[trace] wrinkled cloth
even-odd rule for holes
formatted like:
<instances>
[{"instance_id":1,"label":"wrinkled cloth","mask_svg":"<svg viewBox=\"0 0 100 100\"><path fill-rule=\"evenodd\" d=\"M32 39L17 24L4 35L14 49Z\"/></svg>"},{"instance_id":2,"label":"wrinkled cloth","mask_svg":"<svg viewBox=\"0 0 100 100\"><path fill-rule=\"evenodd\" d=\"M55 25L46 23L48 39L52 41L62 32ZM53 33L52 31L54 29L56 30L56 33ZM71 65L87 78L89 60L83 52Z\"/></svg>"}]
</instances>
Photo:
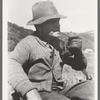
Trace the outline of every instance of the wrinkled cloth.
<instances>
[{"instance_id":1,"label":"wrinkled cloth","mask_svg":"<svg viewBox=\"0 0 100 100\"><path fill-rule=\"evenodd\" d=\"M69 90L68 91L66 87L64 90L63 90L59 92L54 91L48 92L40 92L40 94L43 100L94 100L94 82L91 80L87 80L89 81L83 82L81 83L76 85Z\"/></svg>"},{"instance_id":2,"label":"wrinkled cloth","mask_svg":"<svg viewBox=\"0 0 100 100\"><path fill-rule=\"evenodd\" d=\"M8 75L8 81L12 87L13 88L19 93L23 96L29 91L33 89L38 89L38 91L46 91L51 92L52 84L52 80L54 76L55 81L58 82L60 80L62 80L62 74L63 64L58 51L57 51L49 44L41 40L37 37L32 35L30 35L28 36L22 40L18 44L15 48L14 51L9 54L9 58Z\"/></svg>"},{"instance_id":3,"label":"wrinkled cloth","mask_svg":"<svg viewBox=\"0 0 100 100\"><path fill-rule=\"evenodd\" d=\"M95 100L94 97L95 97L95 93L94 88L95 90L95 84L93 80L89 80L84 82L83 82L75 85L68 90L67 87L62 91L60 93L66 96L72 100Z\"/></svg>"},{"instance_id":4,"label":"wrinkled cloth","mask_svg":"<svg viewBox=\"0 0 100 100\"><path fill-rule=\"evenodd\" d=\"M94 100L94 82L92 80L88 80L88 81L83 82L74 86L70 89L68 91L67 86L64 90L60 91L56 91L52 90L51 92L44 91L40 92L39 93L42 98L42 100ZM27 100L25 99L24 99L20 97L19 97L17 93L14 93L14 94L7 96L10 97L8 100Z\"/></svg>"},{"instance_id":5,"label":"wrinkled cloth","mask_svg":"<svg viewBox=\"0 0 100 100\"><path fill-rule=\"evenodd\" d=\"M54 50L52 46L46 43L45 43L37 37L35 36L29 35L31 36L28 36L22 40L20 42L15 48L14 51L9 54L9 67L8 71L9 77L8 75L9 80L8 80L11 85L15 90L23 95L24 95L29 91L32 89L36 88L40 91L41 90L51 91L52 79L53 75L54 76L56 81L61 78L62 74L61 76L62 64L62 60L60 59L59 52L55 50ZM34 77L30 82L28 75L26 75L30 72L31 74L30 70L34 70L34 74L37 74L35 78ZM39 62L43 64L43 67L42 65L37 67L31 67L34 65L38 63L40 63ZM36 78L38 76L39 79ZM38 74L36 73L37 71L38 73Z\"/></svg>"}]
</instances>

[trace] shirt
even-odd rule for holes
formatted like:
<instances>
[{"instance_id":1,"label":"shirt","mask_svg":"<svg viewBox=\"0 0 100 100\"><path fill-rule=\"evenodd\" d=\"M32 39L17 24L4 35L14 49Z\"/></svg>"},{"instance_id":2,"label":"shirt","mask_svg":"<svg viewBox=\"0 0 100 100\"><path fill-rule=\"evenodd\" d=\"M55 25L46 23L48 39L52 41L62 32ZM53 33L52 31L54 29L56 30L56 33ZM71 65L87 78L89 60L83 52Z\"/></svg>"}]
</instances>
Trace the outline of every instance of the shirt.
<instances>
[{"instance_id":1,"label":"shirt","mask_svg":"<svg viewBox=\"0 0 100 100\"><path fill-rule=\"evenodd\" d=\"M52 81L53 75L56 81L60 79L61 79L62 75L61 73L62 71L62 61L59 55L59 52L54 49L51 45L45 42L44 42L37 37L37 36L30 35L28 36L22 40L18 44L15 48L14 51L9 54L9 66L8 71L9 76L8 77L8 81L15 90L23 95L24 95L29 91L35 88L39 90L37 91L43 91L43 90L47 91L51 91Z\"/></svg>"}]
</instances>

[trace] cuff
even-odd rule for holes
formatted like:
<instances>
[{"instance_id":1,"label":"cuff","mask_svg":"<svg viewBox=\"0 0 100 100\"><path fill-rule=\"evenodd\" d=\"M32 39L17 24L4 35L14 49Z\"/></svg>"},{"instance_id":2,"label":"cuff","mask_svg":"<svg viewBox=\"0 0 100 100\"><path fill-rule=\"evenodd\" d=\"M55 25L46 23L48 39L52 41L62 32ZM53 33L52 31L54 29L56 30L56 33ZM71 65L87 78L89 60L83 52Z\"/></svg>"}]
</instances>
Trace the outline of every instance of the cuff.
<instances>
[{"instance_id":1,"label":"cuff","mask_svg":"<svg viewBox=\"0 0 100 100\"><path fill-rule=\"evenodd\" d=\"M22 97L23 96L28 92L33 89L37 89L36 88L33 83L28 80L24 80L20 82L16 87L17 92L21 93Z\"/></svg>"}]
</instances>

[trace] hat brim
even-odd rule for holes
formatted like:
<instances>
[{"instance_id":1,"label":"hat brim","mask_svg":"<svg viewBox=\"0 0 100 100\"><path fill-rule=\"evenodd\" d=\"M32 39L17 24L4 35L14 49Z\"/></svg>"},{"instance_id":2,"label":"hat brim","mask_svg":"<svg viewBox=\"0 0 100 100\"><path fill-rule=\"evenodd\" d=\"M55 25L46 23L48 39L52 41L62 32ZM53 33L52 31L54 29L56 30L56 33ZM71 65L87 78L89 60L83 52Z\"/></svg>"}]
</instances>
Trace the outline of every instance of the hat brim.
<instances>
[{"instance_id":1,"label":"hat brim","mask_svg":"<svg viewBox=\"0 0 100 100\"><path fill-rule=\"evenodd\" d=\"M59 14L55 14L55 15L43 17L36 20L33 20L33 19L28 22L27 25L36 25L41 24L46 21L50 19L59 18L67 18L67 16L64 16Z\"/></svg>"}]
</instances>

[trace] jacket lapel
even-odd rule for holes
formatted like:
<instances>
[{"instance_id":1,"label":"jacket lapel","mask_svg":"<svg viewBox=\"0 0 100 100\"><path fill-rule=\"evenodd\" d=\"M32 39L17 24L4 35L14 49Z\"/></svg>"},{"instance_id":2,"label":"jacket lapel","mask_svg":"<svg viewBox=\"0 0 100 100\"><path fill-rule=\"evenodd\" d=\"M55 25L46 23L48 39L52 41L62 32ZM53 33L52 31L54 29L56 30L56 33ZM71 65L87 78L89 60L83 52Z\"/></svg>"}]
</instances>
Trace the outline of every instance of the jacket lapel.
<instances>
[{"instance_id":1,"label":"jacket lapel","mask_svg":"<svg viewBox=\"0 0 100 100\"><path fill-rule=\"evenodd\" d=\"M53 51L55 51L53 47L49 44L41 40L37 37L35 37L38 43L39 43L44 56L44 58L43 59L47 62L45 63L49 63L48 64L52 69L53 63L55 52Z\"/></svg>"}]
</instances>

